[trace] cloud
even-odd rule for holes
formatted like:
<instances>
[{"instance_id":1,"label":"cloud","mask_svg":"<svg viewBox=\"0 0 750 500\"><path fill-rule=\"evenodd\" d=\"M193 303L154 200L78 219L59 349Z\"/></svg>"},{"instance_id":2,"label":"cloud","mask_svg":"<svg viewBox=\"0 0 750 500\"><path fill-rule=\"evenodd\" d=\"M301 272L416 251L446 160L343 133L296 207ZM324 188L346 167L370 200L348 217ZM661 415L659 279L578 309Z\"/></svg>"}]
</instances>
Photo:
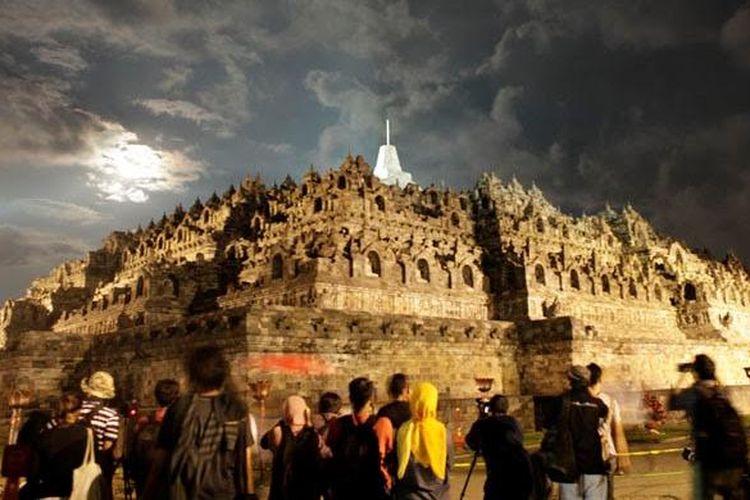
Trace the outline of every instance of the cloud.
<instances>
[{"instance_id":1,"label":"cloud","mask_svg":"<svg viewBox=\"0 0 750 500\"><path fill-rule=\"evenodd\" d=\"M219 115L190 102L181 100L159 99L138 99L133 102L156 115L164 115L189 120L199 125L224 124L225 120Z\"/></svg>"},{"instance_id":2,"label":"cloud","mask_svg":"<svg viewBox=\"0 0 750 500\"><path fill-rule=\"evenodd\" d=\"M80 56L79 50L73 47L60 45L55 43L51 45L44 45L33 47L31 51L41 62L61 68L72 73L77 73L84 70L88 65L86 61Z\"/></svg>"},{"instance_id":3,"label":"cloud","mask_svg":"<svg viewBox=\"0 0 750 500\"><path fill-rule=\"evenodd\" d=\"M739 64L750 69L750 7L745 7L737 10L734 16L726 22L721 31L721 42L724 48L731 53Z\"/></svg>"},{"instance_id":4,"label":"cloud","mask_svg":"<svg viewBox=\"0 0 750 500\"><path fill-rule=\"evenodd\" d=\"M0 225L0 267L13 266L34 266L47 265L51 267L67 258L78 256L83 257L88 247L84 242L69 238L63 235L39 231L7 225Z\"/></svg>"},{"instance_id":5,"label":"cloud","mask_svg":"<svg viewBox=\"0 0 750 500\"><path fill-rule=\"evenodd\" d=\"M103 222L111 219L111 216L102 213L91 208L72 203L48 199L24 198L20 198L11 201L3 211L6 212L28 215L47 220L59 221L86 226Z\"/></svg>"}]
</instances>

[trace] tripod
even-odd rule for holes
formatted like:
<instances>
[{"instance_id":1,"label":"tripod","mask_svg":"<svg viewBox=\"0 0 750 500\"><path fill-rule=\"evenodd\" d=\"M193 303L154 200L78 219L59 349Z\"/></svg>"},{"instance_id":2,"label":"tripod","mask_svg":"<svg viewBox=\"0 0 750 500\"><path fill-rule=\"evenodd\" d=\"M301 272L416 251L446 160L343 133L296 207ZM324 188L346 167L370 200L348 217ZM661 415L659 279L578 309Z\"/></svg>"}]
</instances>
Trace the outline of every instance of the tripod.
<instances>
[{"instance_id":1,"label":"tripod","mask_svg":"<svg viewBox=\"0 0 750 500\"><path fill-rule=\"evenodd\" d=\"M474 453L467 476L462 489L459 500L463 500L472 474L477 462L478 457L481 451L477 450Z\"/></svg>"}]
</instances>

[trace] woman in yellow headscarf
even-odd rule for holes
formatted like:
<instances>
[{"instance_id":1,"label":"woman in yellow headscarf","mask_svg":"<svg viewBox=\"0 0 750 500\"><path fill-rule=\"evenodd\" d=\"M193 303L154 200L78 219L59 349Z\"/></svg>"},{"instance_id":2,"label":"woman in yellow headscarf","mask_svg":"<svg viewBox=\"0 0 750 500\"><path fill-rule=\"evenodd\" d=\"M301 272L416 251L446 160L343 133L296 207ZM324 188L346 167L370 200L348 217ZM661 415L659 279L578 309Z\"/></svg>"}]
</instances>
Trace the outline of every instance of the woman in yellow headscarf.
<instances>
[{"instance_id":1,"label":"woman in yellow headscarf","mask_svg":"<svg viewBox=\"0 0 750 500\"><path fill-rule=\"evenodd\" d=\"M448 476L450 457L452 451L445 425L436 419L438 396L437 388L429 383L419 383L412 392L410 404L412 418L399 428L396 440L398 462L397 479L394 489L395 498L401 500L431 499L440 500L449 500Z\"/></svg>"}]
</instances>

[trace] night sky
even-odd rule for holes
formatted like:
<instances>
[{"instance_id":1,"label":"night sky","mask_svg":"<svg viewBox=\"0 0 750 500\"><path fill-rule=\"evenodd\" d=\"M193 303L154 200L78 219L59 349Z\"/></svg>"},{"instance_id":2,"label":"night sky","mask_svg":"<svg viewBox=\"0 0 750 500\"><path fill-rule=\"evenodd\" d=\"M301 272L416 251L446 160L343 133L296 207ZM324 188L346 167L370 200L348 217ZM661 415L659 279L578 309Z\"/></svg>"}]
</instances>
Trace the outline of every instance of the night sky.
<instances>
[{"instance_id":1,"label":"night sky","mask_svg":"<svg viewBox=\"0 0 750 500\"><path fill-rule=\"evenodd\" d=\"M116 0L110 1L0 0L0 300L20 295L32 277L43 274L66 258L81 257L113 229L133 229L181 203L187 206L258 172L269 185L289 174L298 179L311 163L322 170L339 165L348 151L365 156L374 165L377 148L384 140L384 119L389 117L402 164L420 185L472 186L484 170L542 188L552 203L575 215L630 204L653 222L657 230L720 257L730 250L750 264L750 2L713 0L621 0L401 1L297 0L242 1Z\"/></svg>"}]
</instances>

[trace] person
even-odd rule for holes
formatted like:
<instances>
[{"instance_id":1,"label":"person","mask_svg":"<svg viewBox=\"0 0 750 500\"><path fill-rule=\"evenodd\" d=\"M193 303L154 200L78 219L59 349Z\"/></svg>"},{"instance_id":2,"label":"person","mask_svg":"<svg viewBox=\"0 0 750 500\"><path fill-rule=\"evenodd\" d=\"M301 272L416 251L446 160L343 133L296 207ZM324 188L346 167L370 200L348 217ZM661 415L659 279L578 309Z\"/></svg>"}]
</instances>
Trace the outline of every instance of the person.
<instances>
[{"instance_id":1,"label":"person","mask_svg":"<svg viewBox=\"0 0 750 500\"><path fill-rule=\"evenodd\" d=\"M551 478L559 482L561 500L583 499L588 500L605 500L607 495L607 474L599 432L600 422L608 416L608 408L601 400L591 395L588 389L591 376L589 369L583 366L575 365L570 368L567 374L571 389L559 397L547 417L545 426L548 430L542 444L542 449L547 449L550 435L556 435L560 442L567 442L568 446L561 453L567 455L558 457L570 465L565 478Z\"/></svg>"},{"instance_id":2,"label":"person","mask_svg":"<svg viewBox=\"0 0 750 500\"><path fill-rule=\"evenodd\" d=\"M373 382L364 377L359 377L352 380L349 385L349 397L353 413L341 416L331 422L327 437L326 444L333 454L331 466L331 498L338 500L349 500L355 498L359 500L379 500L386 497L379 466L380 462L377 441L373 428L375 422L372 400L374 392Z\"/></svg>"},{"instance_id":3,"label":"person","mask_svg":"<svg viewBox=\"0 0 750 500\"><path fill-rule=\"evenodd\" d=\"M590 363L587 367L590 373L590 380L589 391L591 395L602 400L609 410L607 418L602 421L599 430L600 435L603 442L603 451L607 461L608 483L607 500L614 500L614 474L623 474L629 470L630 466L628 451L628 446L624 431L619 404L617 400L602 391L602 369L597 363Z\"/></svg>"},{"instance_id":4,"label":"person","mask_svg":"<svg viewBox=\"0 0 750 500\"><path fill-rule=\"evenodd\" d=\"M318 404L318 413L313 416L313 426L325 443L330 423L334 420L341 414L342 402L341 396L334 392L325 392L320 397Z\"/></svg>"},{"instance_id":5,"label":"person","mask_svg":"<svg viewBox=\"0 0 750 500\"><path fill-rule=\"evenodd\" d=\"M66 393L60 398L54 426L43 431L36 439L35 448L39 465L33 475L27 479L26 485L21 489L20 496L21 500L43 498L65 498L70 496L73 484L73 470L81 466L86 449L89 430L79 417L82 404L81 398L72 393Z\"/></svg>"},{"instance_id":6,"label":"person","mask_svg":"<svg viewBox=\"0 0 750 500\"><path fill-rule=\"evenodd\" d=\"M396 481L393 490L393 498L400 500L417 500L426 498L438 500L446 500L450 498L448 477L452 459L452 444L445 425L437 420L438 391L436 387L429 383L420 383L413 390L410 400L411 419L400 426L396 436L397 456Z\"/></svg>"},{"instance_id":7,"label":"person","mask_svg":"<svg viewBox=\"0 0 750 500\"><path fill-rule=\"evenodd\" d=\"M287 398L283 406L283 419L270 429L261 441L261 447L269 449L273 452L273 457L269 500L319 500L321 495L320 473L321 465L321 438L312 426L310 410L302 397L294 395Z\"/></svg>"},{"instance_id":8,"label":"person","mask_svg":"<svg viewBox=\"0 0 750 500\"><path fill-rule=\"evenodd\" d=\"M228 388L230 377L229 365L221 349L215 346L203 346L193 350L186 359L186 369L191 386L191 392L175 401L167 410L158 435L152 465L144 490L144 499L159 499L159 481L166 466L169 484L169 498L178 499L217 500L256 499L252 474L252 439L247 408Z\"/></svg>"},{"instance_id":9,"label":"person","mask_svg":"<svg viewBox=\"0 0 750 500\"><path fill-rule=\"evenodd\" d=\"M87 378L82 379L80 386L85 396L79 414L81 419L94 430L96 446L95 457L102 470L102 475L105 481L104 494L106 498L112 499L112 482L116 467L116 460L114 455L115 444L118 440L120 431L120 417L116 408L110 404L115 395L115 384L112 375L105 371L97 371Z\"/></svg>"},{"instance_id":10,"label":"person","mask_svg":"<svg viewBox=\"0 0 750 500\"><path fill-rule=\"evenodd\" d=\"M529 456L523 446L523 435L517 420L508 414L508 400L504 395L496 394L488 402L489 415L474 422L464 441L468 446L483 456L487 469L484 493L485 500L505 499L512 500L528 500L532 493L533 483Z\"/></svg>"},{"instance_id":11,"label":"person","mask_svg":"<svg viewBox=\"0 0 750 500\"><path fill-rule=\"evenodd\" d=\"M407 376L402 373L395 373L390 377L388 391L392 400L378 411L374 428L377 437L381 471L387 492L391 490L396 470L396 455L394 446L395 434L399 427L411 418L409 403L410 391Z\"/></svg>"},{"instance_id":12,"label":"person","mask_svg":"<svg viewBox=\"0 0 750 500\"><path fill-rule=\"evenodd\" d=\"M130 455L125 461L129 470L129 474L135 484L136 493L138 498L142 498L149 471L153 461L156 445L156 440L168 408L173 403L180 397L180 387L178 381L171 379L161 379L155 384L154 395L158 406L151 416L145 415L138 419L130 448ZM168 492L167 488L168 480L164 475L159 482L163 489L160 497L168 497Z\"/></svg>"},{"instance_id":13,"label":"person","mask_svg":"<svg viewBox=\"0 0 750 500\"><path fill-rule=\"evenodd\" d=\"M743 469L746 464L747 448L745 431L739 416L716 379L714 361L706 354L697 354L691 366L694 383L688 388L670 395L667 406L671 410L682 410L686 412L692 424L692 433L695 446L694 499L713 499L716 493L725 499L743 498L741 487Z\"/></svg>"}]
</instances>

